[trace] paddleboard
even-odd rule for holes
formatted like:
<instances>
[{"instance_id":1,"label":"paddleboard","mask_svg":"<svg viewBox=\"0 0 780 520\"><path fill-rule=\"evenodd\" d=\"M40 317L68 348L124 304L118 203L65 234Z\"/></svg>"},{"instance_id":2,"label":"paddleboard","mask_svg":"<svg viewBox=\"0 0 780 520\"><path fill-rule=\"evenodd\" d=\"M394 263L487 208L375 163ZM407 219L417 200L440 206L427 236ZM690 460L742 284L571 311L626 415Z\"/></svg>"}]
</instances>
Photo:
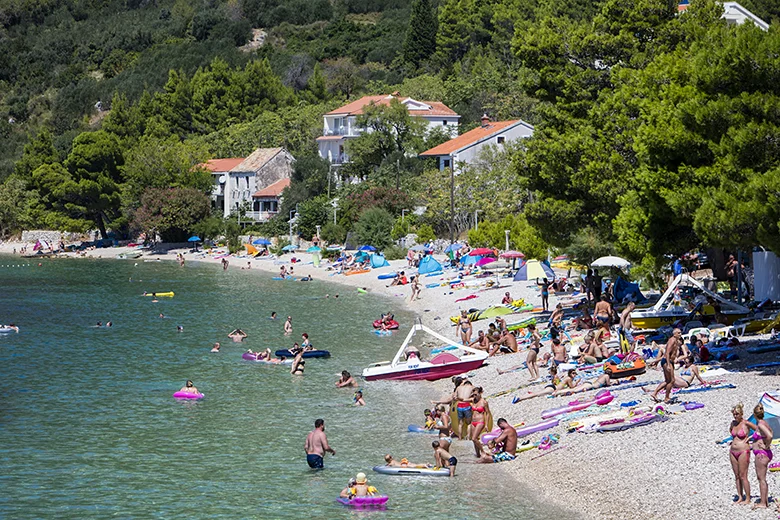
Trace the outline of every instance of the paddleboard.
<instances>
[{"instance_id":1,"label":"paddleboard","mask_svg":"<svg viewBox=\"0 0 780 520\"><path fill-rule=\"evenodd\" d=\"M449 469L445 468L437 468L437 469L425 467L416 467L410 466L406 467L390 466L375 466L372 470L378 473L388 475L438 476L449 476Z\"/></svg>"}]
</instances>

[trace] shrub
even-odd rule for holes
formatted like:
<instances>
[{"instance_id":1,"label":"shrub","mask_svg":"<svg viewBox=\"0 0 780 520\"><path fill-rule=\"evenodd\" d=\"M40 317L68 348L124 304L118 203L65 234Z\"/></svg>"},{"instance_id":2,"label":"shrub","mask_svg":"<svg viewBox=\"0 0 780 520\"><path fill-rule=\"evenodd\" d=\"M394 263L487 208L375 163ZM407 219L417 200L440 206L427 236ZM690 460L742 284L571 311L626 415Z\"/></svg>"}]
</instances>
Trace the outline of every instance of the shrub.
<instances>
[{"instance_id":1,"label":"shrub","mask_svg":"<svg viewBox=\"0 0 780 520\"><path fill-rule=\"evenodd\" d=\"M416 228L417 240L418 242L423 244L436 239L436 236L434 232L432 227L428 224L422 224Z\"/></svg>"},{"instance_id":2,"label":"shrub","mask_svg":"<svg viewBox=\"0 0 780 520\"><path fill-rule=\"evenodd\" d=\"M395 245L391 245L384 250L384 255L387 260L396 260L403 259L407 256L408 249Z\"/></svg>"},{"instance_id":3,"label":"shrub","mask_svg":"<svg viewBox=\"0 0 780 520\"><path fill-rule=\"evenodd\" d=\"M320 233L321 237L326 243L333 244L341 244L345 241L346 237L346 232L345 228L337 224L332 223L328 223L322 228Z\"/></svg>"}]
</instances>

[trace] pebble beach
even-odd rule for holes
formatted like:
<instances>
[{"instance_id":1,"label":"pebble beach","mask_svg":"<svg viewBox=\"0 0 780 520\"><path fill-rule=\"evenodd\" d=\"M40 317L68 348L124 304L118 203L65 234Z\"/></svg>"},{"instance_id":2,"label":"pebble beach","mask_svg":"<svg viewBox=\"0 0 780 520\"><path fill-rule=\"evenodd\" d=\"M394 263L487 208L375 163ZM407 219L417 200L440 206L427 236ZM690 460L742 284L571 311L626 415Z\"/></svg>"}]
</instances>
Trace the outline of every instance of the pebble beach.
<instances>
[{"instance_id":1,"label":"pebble beach","mask_svg":"<svg viewBox=\"0 0 780 520\"><path fill-rule=\"evenodd\" d=\"M751 354L744 351L762 336L748 336L735 348L741 359L719 365L730 372L712 378L737 387L679 395L677 401L694 401L705 406L697 410L667 414L667 420L619 432L599 433L568 433L563 425L524 437L534 443L550 432L560 435L560 442L548 451L534 449L518 454L516 461L489 466L489 471L506 484L511 479L523 484L544 502L571 513L572 517L622 519L745 518L766 519L778 517L772 502L769 510L751 511L750 506L734 506L735 488L727 444L717 444L728 436L732 406L742 402L748 417L764 392L777 390L780 380L777 371L746 370L747 365L778 360L778 353ZM390 261L391 266L352 276L339 275L326 270L327 262L315 269L307 253L295 254L276 260L230 256L230 270L244 269L248 276L276 276L281 265L289 266L292 255L302 260L294 265L296 277L311 276L315 279L343 285L345 292L363 288L369 293L388 297L394 309L403 306L415 313L424 325L457 342L456 330L449 318L463 309L488 307L499 304L505 292L535 306L542 302L534 282L517 282L501 277L497 288L452 290L448 287L425 288L425 284L445 277L425 278L420 299L410 302L411 286L387 287L389 280L379 280L376 275L397 270L413 274L404 260ZM596 390L573 397L538 397L512 405L513 397L542 389L540 383L488 399L494 418L505 417L511 424L540 422L542 411L563 406L573 399L594 397ZM517 353L492 357L485 366L468 374L475 386L482 386L488 396L528 384L529 376L525 368L499 376L498 371L524 363L527 353L523 350ZM124 262L175 261L177 253L184 253L185 261L211 263L220 270L220 259L187 250L172 250L165 254L149 254ZM621 409L620 403L636 401L638 407L656 405L641 388L617 388L613 402L602 413ZM471 442L455 441L450 451L465 465L475 459ZM87 251L84 258L114 258L118 254L140 250L119 247ZM447 379L431 383L421 382L409 385L433 385L444 397L452 391L452 383ZM663 380L662 371L650 368L636 382ZM770 497L776 496L780 472L768 473ZM753 500L758 498L758 483L752 461L749 473ZM0 253L10 253L24 244L6 242L0 245ZM519 321L533 314L529 312L506 316L508 322ZM410 324L402 324L394 339L399 345ZM488 321L474 322L474 334L487 327ZM550 341L544 340L542 354L550 351ZM546 314L538 317L542 329L546 328ZM20 262L43 262L47 260L20 258ZM551 292L550 308L560 301ZM416 405L421 410L431 405L425 401ZM455 302L472 294L477 298Z\"/></svg>"}]
</instances>

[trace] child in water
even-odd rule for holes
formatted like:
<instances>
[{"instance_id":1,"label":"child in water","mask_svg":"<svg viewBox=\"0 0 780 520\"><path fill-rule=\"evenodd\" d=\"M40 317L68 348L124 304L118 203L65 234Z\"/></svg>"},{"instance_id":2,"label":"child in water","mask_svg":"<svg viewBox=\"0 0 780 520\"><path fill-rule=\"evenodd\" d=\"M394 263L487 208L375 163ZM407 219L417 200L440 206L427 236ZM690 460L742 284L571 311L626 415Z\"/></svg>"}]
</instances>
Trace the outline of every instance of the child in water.
<instances>
[{"instance_id":1,"label":"child in water","mask_svg":"<svg viewBox=\"0 0 780 520\"><path fill-rule=\"evenodd\" d=\"M357 406L365 406L366 404L363 398L362 390L358 390L354 395L353 400L354 398L354 405Z\"/></svg>"},{"instance_id":2,"label":"child in water","mask_svg":"<svg viewBox=\"0 0 780 520\"><path fill-rule=\"evenodd\" d=\"M450 477L453 477L455 473L455 468L457 464L457 458L451 455L448 451L441 447L439 441L433 441L432 446L434 451L435 463L437 467L445 467L449 469L450 473Z\"/></svg>"}]
</instances>

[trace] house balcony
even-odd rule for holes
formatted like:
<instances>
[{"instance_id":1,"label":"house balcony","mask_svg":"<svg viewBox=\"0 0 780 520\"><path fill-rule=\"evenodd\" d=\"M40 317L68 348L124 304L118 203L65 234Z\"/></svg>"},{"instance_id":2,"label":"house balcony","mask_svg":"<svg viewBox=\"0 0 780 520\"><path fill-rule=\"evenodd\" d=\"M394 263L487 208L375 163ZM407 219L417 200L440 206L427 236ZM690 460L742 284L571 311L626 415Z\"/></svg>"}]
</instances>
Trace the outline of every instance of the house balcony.
<instances>
[{"instance_id":1,"label":"house balcony","mask_svg":"<svg viewBox=\"0 0 780 520\"><path fill-rule=\"evenodd\" d=\"M265 222L273 217L278 214L278 211L247 211L242 215L241 219L246 221L259 222Z\"/></svg>"}]
</instances>

